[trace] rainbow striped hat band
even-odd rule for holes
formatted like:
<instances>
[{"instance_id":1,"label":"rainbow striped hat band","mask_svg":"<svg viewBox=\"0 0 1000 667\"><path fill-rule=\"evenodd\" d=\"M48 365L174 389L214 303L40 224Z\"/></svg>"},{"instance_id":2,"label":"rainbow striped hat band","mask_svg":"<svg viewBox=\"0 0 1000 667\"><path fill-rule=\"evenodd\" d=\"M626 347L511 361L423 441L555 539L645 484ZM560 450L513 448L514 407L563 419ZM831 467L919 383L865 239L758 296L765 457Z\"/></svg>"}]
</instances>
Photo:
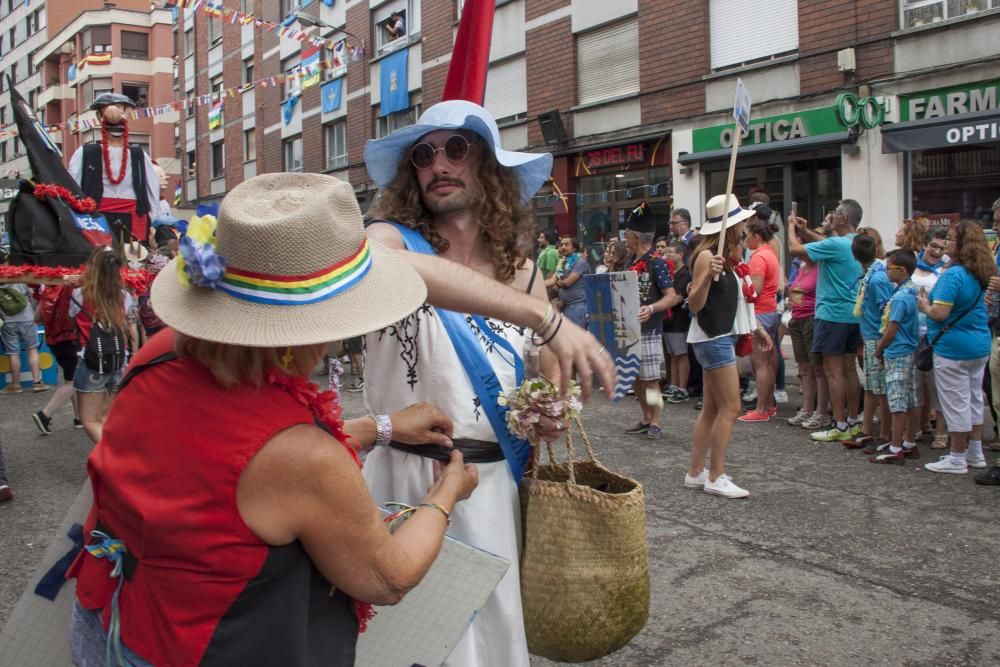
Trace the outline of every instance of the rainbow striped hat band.
<instances>
[{"instance_id":1,"label":"rainbow striped hat band","mask_svg":"<svg viewBox=\"0 0 1000 667\"><path fill-rule=\"evenodd\" d=\"M372 259L367 237L355 253L331 266L306 275L295 276L263 274L227 266L216 288L236 298L256 303L289 306L310 304L326 300L345 292L362 280L371 269Z\"/></svg>"}]
</instances>

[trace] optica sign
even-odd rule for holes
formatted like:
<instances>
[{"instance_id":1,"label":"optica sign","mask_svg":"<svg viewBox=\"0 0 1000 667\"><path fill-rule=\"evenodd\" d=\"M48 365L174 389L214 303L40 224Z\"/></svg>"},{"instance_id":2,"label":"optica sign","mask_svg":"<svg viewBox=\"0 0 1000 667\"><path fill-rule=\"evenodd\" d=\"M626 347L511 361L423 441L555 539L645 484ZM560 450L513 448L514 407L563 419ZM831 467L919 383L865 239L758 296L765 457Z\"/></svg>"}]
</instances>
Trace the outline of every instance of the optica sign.
<instances>
[{"instance_id":1,"label":"optica sign","mask_svg":"<svg viewBox=\"0 0 1000 667\"><path fill-rule=\"evenodd\" d=\"M742 145L764 144L779 141L843 132L847 129L838 116L837 107L824 107L787 114L751 119L748 136L741 141ZM734 124L731 122L706 128L700 128L693 131L693 152L701 152L728 148L732 146Z\"/></svg>"}]
</instances>

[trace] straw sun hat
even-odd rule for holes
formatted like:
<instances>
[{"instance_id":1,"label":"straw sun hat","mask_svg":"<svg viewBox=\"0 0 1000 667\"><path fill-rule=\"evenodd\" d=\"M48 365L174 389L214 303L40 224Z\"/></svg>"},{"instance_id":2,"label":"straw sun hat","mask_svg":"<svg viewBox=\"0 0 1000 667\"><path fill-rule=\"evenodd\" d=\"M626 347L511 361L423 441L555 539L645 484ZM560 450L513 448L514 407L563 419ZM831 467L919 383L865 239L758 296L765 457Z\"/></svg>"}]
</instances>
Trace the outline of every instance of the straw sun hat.
<instances>
[{"instance_id":1,"label":"straw sun hat","mask_svg":"<svg viewBox=\"0 0 1000 667\"><path fill-rule=\"evenodd\" d=\"M725 212L727 229L757 214L754 211L742 208L736 196L729 194L727 203L727 195L716 195L709 200L706 205L706 221L698 230L700 235L705 236L716 234L720 232L722 227L723 216Z\"/></svg>"},{"instance_id":2,"label":"straw sun hat","mask_svg":"<svg viewBox=\"0 0 1000 667\"><path fill-rule=\"evenodd\" d=\"M204 220L192 221L188 239L181 242L181 254L160 272L152 285L151 298L158 316L177 331L200 340L255 347L279 347L324 343L356 336L393 324L418 308L426 299L426 288L416 271L391 250L366 237L352 186L330 176L308 173L274 173L257 176L237 186L223 199L213 240Z\"/></svg>"}]
</instances>

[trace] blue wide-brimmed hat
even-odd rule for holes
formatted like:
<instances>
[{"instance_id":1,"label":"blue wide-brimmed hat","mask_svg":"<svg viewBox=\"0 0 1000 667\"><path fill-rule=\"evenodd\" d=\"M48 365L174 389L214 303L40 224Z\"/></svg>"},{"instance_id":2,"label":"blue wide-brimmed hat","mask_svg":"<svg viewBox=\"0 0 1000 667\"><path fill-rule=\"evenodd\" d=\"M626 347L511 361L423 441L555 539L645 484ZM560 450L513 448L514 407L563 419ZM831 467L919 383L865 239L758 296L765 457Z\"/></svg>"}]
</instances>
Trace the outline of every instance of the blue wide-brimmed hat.
<instances>
[{"instance_id":1,"label":"blue wide-brimmed hat","mask_svg":"<svg viewBox=\"0 0 1000 667\"><path fill-rule=\"evenodd\" d=\"M501 144L499 131L495 121L482 106L463 100L448 100L432 106L420 116L415 124L400 129L381 139L367 141L365 148L365 161L369 175L379 187L385 187L394 180L401 157L422 137L437 130L467 130L475 132L489 144L499 164L514 171L520 185L520 197L522 202L527 203L550 177L553 159L550 153L529 153L503 150Z\"/></svg>"}]
</instances>

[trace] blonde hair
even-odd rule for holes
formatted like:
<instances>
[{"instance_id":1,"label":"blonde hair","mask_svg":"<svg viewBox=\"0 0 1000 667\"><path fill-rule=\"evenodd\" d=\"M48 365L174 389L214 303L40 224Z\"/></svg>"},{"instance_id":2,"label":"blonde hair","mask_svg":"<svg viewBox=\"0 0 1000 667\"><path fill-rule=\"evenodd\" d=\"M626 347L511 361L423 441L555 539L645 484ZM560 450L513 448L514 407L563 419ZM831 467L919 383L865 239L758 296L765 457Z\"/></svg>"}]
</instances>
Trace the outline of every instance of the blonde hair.
<instances>
[{"instance_id":1,"label":"blonde hair","mask_svg":"<svg viewBox=\"0 0 1000 667\"><path fill-rule=\"evenodd\" d=\"M903 227L904 243L899 247L911 250L915 253L919 253L924 249L926 242L928 227L928 219L923 217L912 219L903 220Z\"/></svg>"},{"instance_id":2,"label":"blonde hair","mask_svg":"<svg viewBox=\"0 0 1000 667\"><path fill-rule=\"evenodd\" d=\"M290 375L306 375L325 355L328 344L324 343L312 345L282 348L241 346L198 339L176 332L175 351L178 356L191 358L207 368L222 387L231 388L244 383L258 388L265 384L268 372L274 370ZM283 360L291 352L294 369L286 369Z\"/></svg>"},{"instance_id":3,"label":"blonde hair","mask_svg":"<svg viewBox=\"0 0 1000 667\"><path fill-rule=\"evenodd\" d=\"M884 259L886 254L885 251L883 241L879 232L874 227L865 227L858 230L857 234L871 237L875 242L875 257L879 259Z\"/></svg>"}]
</instances>

